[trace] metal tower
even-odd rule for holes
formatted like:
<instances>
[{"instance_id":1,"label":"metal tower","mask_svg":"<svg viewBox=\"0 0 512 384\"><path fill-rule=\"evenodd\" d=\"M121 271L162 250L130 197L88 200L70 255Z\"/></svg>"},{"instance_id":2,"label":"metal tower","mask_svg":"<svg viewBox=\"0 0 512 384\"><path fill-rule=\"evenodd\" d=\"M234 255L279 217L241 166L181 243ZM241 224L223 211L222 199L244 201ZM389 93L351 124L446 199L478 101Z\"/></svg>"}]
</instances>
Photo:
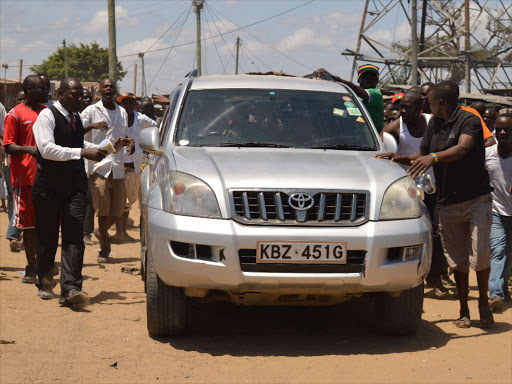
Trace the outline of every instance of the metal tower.
<instances>
[{"instance_id":1,"label":"metal tower","mask_svg":"<svg viewBox=\"0 0 512 384\"><path fill-rule=\"evenodd\" d=\"M373 33L383 26L389 27L389 20L399 11L412 26L412 20L417 19L418 36L416 60L419 80L437 82L450 79L464 85L466 92L470 92L472 87L483 93L504 94L508 92L512 93L512 2L505 0L494 1L495 8L490 7L489 0L413 0L411 5L408 0L366 0L359 34L355 50L345 50L342 55L354 57L351 80L358 66L364 62L370 62L379 65L382 71L380 80L381 86L396 84L412 84L411 68L415 59L411 47L411 39L390 44L380 41ZM411 10L417 8L417 17L412 17Z\"/></svg>"}]
</instances>

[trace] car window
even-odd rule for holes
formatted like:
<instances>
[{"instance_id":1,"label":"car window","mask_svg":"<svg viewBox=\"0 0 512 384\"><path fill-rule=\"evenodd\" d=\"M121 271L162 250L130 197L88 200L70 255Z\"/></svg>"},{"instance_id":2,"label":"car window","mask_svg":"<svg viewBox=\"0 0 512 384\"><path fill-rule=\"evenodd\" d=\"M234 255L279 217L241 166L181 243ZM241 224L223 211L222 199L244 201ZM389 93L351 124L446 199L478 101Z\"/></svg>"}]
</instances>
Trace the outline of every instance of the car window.
<instances>
[{"instance_id":1,"label":"car window","mask_svg":"<svg viewBox=\"0 0 512 384\"><path fill-rule=\"evenodd\" d=\"M323 92L261 89L229 89L225 90L191 90L187 96L177 129L176 144L182 146L213 146L234 143L261 143L306 148L333 146L350 146L376 150L377 141L357 101L348 94Z\"/></svg>"},{"instance_id":2,"label":"car window","mask_svg":"<svg viewBox=\"0 0 512 384\"><path fill-rule=\"evenodd\" d=\"M170 96L170 103L165 113L162 123L160 135L160 145L162 146L167 140L169 134L170 128L170 123L172 119L177 102L181 93L182 87L177 87Z\"/></svg>"}]
</instances>

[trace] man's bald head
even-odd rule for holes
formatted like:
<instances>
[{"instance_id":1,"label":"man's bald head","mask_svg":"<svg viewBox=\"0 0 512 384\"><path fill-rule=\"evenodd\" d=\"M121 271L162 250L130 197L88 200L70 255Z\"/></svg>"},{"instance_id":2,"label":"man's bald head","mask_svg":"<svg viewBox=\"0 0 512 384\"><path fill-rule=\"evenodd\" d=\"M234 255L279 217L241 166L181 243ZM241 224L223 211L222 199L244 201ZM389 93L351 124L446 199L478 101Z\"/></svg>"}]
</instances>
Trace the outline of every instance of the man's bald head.
<instances>
[{"instance_id":1,"label":"man's bald head","mask_svg":"<svg viewBox=\"0 0 512 384\"><path fill-rule=\"evenodd\" d=\"M482 117L484 116L486 107L484 103L480 101L476 101L478 102L474 102L469 106L472 108L476 110Z\"/></svg>"},{"instance_id":2,"label":"man's bald head","mask_svg":"<svg viewBox=\"0 0 512 384\"><path fill-rule=\"evenodd\" d=\"M422 94L416 91L408 91L404 96L401 101L400 106L400 115L406 124L414 124L415 121L417 121L421 113L423 104Z\"/></svg>"},{"instance_id":3,"label":"man's bald head","mask_svg":"<svg viewBox=\"0 0 512 384\"><path fill-rule=\"evenodd\" d=\"M419 107L421 107L421 106L423 102L422 96L420 92L416 90L409 90L404 96L402 100L402 101L407 98L407 100L411 100L411 102L415 105Z\"/></svg>"},{"instance_id":4,"label":"man's bald head","mask_svg":"<svg viewBox=\"0 0 512 384\"><path fill-rule=\"evenodd\" d=\"M68 77L61 81L60 88L60 93L63 93L72 88L78 86L82 87L82 86L81 82L77 79L73 77Z\"/></svg>"},{"instance_id":5,"label":"man's bald head","mask_svg":"<svg viewBox=\"0 0 512 384\"><path fill-rule=\"evenodd\" d=\"M45 101L45 98L47 94L46 90L46 86L43 80L40 76L34 75L29 75L24 79L23 84L23 91L25 94L25 98L26 102L30 105L36 105Z\"/></svg>"},{"instance_id":6,"label":"man's bald head","mask_svg":"<svg viewBox=\"0 0 512 384\"><path fill-rule=\"evenodd\" d=\"M82 106L83 98L83 87L81 83L77 78L69 77L64 79L61 83L59 91L60 101L61 103L68 112L78 112Z\"/></svg>"}]
</instances>

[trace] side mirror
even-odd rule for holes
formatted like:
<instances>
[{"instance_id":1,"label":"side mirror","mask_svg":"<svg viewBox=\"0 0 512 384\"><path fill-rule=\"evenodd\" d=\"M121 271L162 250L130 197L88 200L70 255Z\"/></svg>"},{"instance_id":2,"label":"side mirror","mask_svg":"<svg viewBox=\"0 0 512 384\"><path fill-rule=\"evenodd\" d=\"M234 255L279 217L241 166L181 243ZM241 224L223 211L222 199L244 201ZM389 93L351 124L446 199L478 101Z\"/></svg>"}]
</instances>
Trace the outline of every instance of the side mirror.
<instances>
[{"instance_id":1,"label":"side mirror","mask_svg":"<svg viewBox=\"0 0 512 384\"><path fill-rule=\"evenodd\" d=\"M140 148L144 151L157 155L161 155L162 151L159 144L160 140L158 127L149 127L144 129L140 132L139 143Z\"/></svg>"},{"instance_id":2,"label":"side mirror","mask_svg":"<svg viewBox=\"0 0 512 384\"><path fill-rule=\"evenodd\" d=\"M383 142L384 150L387 152L391 152L396 153L398 150L398 145L394 137L390 134L386 132L383 132Z\"/></svg>"},{"instance_id":3,"label":"side mirror","mask_svg":"<svg viewBox=\"0 0 512 384\"><path fill-rule=\"evenodd\" d=\"M427 175L424 175L425 179L424 187L425 191L425 193L429 194L433 194L437 192L437 190L435 182L429 174L425 174Z\"/></svg>"}]
</instances>

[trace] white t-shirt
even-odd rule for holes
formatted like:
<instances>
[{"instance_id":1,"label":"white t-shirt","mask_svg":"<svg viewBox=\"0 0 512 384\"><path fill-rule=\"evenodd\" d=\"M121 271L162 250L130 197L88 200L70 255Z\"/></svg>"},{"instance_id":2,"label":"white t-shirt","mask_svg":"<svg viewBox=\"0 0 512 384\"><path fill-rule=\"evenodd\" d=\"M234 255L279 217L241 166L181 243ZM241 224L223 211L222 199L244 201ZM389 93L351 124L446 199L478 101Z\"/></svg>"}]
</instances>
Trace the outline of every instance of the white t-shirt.
<instances>
[{"instance_id":1,"label":"white t-shirt","mask_svg":"<svg viewBox=\"0 0 512 384\"><path fill-rule=\"evenodd\" d=\"M493 211L494 211L503 216L512 216L512 195L509 191L512 184L512 156L507 158L501 158L498 153L498 145L497 144L486 148L486 158L485 165L489 175L491 184L494 189L492 193L493 201Z\"/></svg>"},{"instance_id":2,"label":"white t-shirt","mask_svg":"<svg viewBox=\"0 0 512 384\"><path fill-rule=\"evenodd\" d=\"M143 114L138 112L134 112L134 121L132 126L128 127L127 134L128 137L133 139L135 144L135 151L131 156L128 152L129 149L125 148L124 161L126 163L134 163L136 173L140 173L143 155L143 152L139 145L140 137L140 132L144 129L150 127L156 127L157 123L153 120Z\"/></svg>"},{"instance_id":3,"label":"white t-shirt","mask_svg":"<svg viewBox=\"0 0 512 384\"><path fill-rule=\"evenodd\" d=\"M127 133L127 125L128 117L125 109L115 104L115 110L110 110L104 107L102 101L100 101L87 107L81 114L82 122L84 127L90 124L105 121L108 125L108 130L104 131L99 129L93 129L85 134L85 140L98 146L105 138L113 142L120 137L126 137ZM86 166L86 170L90 175L97 173L104 177L108 177L112 171L113 179L122 179L125 177L124 172L124 150L107 156L101 162L94 162L87 159Z\"/></svg>"}]
</instances>

